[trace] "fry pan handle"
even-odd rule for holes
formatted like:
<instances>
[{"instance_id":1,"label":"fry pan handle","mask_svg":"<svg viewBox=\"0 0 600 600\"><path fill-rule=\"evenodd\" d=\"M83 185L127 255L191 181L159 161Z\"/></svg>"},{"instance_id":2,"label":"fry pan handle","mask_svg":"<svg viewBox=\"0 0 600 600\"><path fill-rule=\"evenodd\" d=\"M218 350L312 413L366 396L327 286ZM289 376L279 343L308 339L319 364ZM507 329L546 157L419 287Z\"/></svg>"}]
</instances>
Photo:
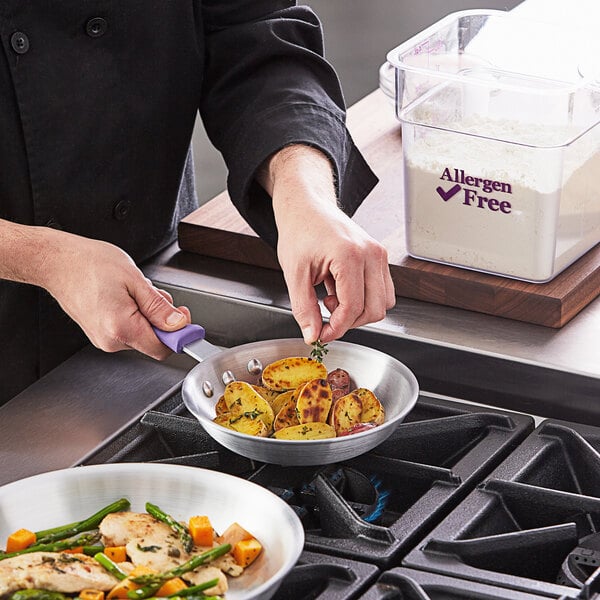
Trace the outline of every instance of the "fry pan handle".
<instances>
[{"instance_id":1,"label":"fry pan handle","mask_svg":"<svg viewBox=\"0 0 600 600\"><path fill-rule=\"evenodd\" d=\"M205 330L202 326L195 324L190 324L176 331L168 332L157 328L153 326L153 329L156 335L161 342L172 350L177 353L183 352L183 347L188 344L205 338Z\"/></svg>"}]
</instances>

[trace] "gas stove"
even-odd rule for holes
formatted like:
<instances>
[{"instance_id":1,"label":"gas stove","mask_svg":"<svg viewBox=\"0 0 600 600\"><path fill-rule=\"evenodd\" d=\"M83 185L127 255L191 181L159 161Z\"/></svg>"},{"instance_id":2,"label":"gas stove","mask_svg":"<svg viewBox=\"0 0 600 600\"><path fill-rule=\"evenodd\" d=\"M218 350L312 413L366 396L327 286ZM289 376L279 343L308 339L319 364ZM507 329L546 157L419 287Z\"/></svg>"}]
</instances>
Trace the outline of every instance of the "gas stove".
<instances>
[{"instance_id":1,"label":"gas stove","mask_svg":"<svg viewBox=\"0 0 600 600\"><path fill-rule=\"evenodd\" d=\"M600 428L548 419L542 423L483 481L403 558L403 565L517 591L531 591L550 598L562 597L597 598L600 591L600 572L596 573L600 560Z\"/></svg>"},{"instance_id":2,"label":"gas stove","mask_svg":"<svg viewBox=\"0 0 600 600\"><path fill-rule=\"evenodd\" d=\"M545 420L537 426L530 416L421 393L414 409L391 437L368 454L338 464L315 467L285 467L257 462L229 451L212 440L184 406L179 385L170 390L146 412L81 461L84 465L117 462L166 462L213 469L247 479L272 491L292 507L305 527L305 549L296 567L286 576L276 599L431 598L507 598L522 599L545 598L596 599L595 564L600 564L600 538L594 537L600 523L600 429L566 422Z\"/></svg>"}]
</instances>

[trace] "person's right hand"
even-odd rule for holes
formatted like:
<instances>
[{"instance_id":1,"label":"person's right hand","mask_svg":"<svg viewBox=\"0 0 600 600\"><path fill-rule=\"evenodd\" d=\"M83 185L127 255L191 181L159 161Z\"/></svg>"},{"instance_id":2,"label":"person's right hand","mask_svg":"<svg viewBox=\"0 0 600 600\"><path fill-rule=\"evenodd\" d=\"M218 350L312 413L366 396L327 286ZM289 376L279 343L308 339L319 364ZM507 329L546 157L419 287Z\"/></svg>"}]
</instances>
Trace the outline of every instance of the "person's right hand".
<instances>
[{"instance_id":1,"label":"person's right hand","mask_svg":"<svg viewBox=\"0 0 600 600\"><path fill-rule=\"evenodd\" d=\"M112 352L127 349L134 349L159 360L166 358L172 352L159 341L152 329L151 325L166 331L177 330L191 322L190 313L186 307L174 307L170 294L154 287L125 252L112 244L52 230L43 263L46 272L41 283L58 302L65 312L77 322L92 343L101 350Z\"/></svg>"}]
</instances>

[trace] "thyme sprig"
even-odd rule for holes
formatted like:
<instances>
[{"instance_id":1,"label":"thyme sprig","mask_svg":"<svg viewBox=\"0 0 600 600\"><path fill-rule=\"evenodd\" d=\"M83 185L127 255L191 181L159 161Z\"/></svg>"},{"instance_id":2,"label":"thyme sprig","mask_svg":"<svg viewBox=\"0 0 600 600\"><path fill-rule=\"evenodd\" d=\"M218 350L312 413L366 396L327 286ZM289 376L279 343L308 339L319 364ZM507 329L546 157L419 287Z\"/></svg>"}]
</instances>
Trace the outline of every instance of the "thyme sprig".
<instances>
[{"instance_id":1,"label":"thyme sprig","mask_svg":"<svg viewBox=\"0 0 600 600\"><path fill-rule=\"evenodd\" d=\"M324 357L328 352L327 344L322 343L320 340L316 340L316 341L312 343L312 349L309 357L322 364Z\"/></svg>"}]
</instances>

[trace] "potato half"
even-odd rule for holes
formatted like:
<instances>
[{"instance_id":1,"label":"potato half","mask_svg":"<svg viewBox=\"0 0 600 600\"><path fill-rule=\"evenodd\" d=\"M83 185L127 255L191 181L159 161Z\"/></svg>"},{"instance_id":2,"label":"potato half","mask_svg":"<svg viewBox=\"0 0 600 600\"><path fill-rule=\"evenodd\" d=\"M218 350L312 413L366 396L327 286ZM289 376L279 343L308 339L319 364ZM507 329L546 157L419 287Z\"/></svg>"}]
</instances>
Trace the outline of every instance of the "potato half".
<instances>
[{"instance_id":1,"label":"potato half","mask_svg":"<svg viewBox=\"0 0 600 600\"><path fill-rule=\"evenodd\" d=\"M264 368L262 375L262 382L264 386L272 390L280 391L293 390L302 384L315 379L326 379L327 375L327 371L325 366L315 360L305 357L289 357L271 363Z\"/></svg>"},{"instance_id":2,"label":"potato half","mask_svg":"<svg viewBox=\"0 0 600 600\"><path fill-rule=\"evenodd\" d=\"M311 423L301 424L281 429L275 432L274 436L276 439L295 440L311 440L332 438L336 437L336 432L330 425L320 422Z\"/></svg>"},{"instance_id":3,"label":"potato half","mask_svg":"<svg viewBox=\"0 0 600 600\"><path fill-rule=\"evenodd\" d=\"M332 403L332 392L331 387L326 379L318 378L310 381L299 388L296 401L296 410L298 417L300 423L326 422Z\"/></svg>"},{"instance_id":4,"label":"potato half","mask_svg":"<svg viewBox=\"0 0 600 600\"><path fill-rule=\"evenodd\" d=\"M230 413L234 416L240 417L244 416L253 419L259 419L266 425L268 432L272 428L274 417L273 411L269 403L248 383L241 381L235 381L228 384L224 391L224 400Z\"/></svg>"}]
</instances>

